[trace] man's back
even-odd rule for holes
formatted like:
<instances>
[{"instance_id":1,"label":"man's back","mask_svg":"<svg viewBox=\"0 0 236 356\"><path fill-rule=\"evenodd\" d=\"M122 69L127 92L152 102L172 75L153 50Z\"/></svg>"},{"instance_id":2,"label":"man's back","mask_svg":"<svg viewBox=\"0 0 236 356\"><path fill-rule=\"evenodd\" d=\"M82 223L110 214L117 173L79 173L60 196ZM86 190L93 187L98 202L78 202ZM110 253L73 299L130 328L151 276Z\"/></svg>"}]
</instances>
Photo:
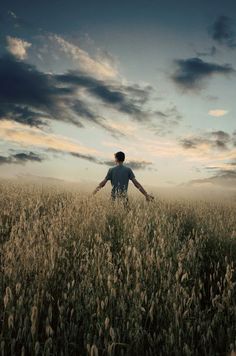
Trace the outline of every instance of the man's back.
<instances>
[{"instance_id":1,"label":"man's back","mask_svg":"<svg viewBox=\"0 0 236 356\"><path fill-rule=\"evenodd\" d=\"M123 165L125 158L125 153L120 151L114 154L115 158L116 166L109 169L105 178L100 183L94 191L93 194L96 194L101 188L105 186L108 180L110 180L112 185L112 193L111 191L112 198L116 198L119 195L125 196L126 203L128 201L127 194L129 179L131 179L134 185L146 198L149 201L155 199L150 195L148 194L142 186L135 178L135 176L131 168Z\"/></svg>"},{"instance_id":2,"label":"man's back","mask_svg":"<svg viewBox=\"0 0 236 356\"><path fill-rule=\"evenodd\" d=\"M109 169L107 174L106 179L111 181L112 189L111 195L114 197L120 194L124 194L126 195L128 187L129 179L131 179L135 178L135 176L131 168L128 167L122 164L119 164Z\"/></svg>"}]
</instances>

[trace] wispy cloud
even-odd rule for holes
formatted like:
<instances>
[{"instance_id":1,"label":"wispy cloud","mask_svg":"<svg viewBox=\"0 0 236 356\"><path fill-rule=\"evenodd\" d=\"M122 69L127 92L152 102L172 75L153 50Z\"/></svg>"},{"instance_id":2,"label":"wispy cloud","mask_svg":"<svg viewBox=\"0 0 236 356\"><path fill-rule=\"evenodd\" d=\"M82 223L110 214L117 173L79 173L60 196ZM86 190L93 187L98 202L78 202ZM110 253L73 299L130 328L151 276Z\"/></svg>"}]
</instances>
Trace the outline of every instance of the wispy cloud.
<instances>
[{"instance_id":1,"label":"wispy cloud","mask_svg":"<svg viewBox=\"0 0 236 356\"><path fill-rule=\"evenodd\" d=\"M202 89L204 85L204 80L209 78L215 75L223 75L227 76L235 73L234 68L229 64L218 64L210 62L206 62L201 59L197 57L192 58L184 59L178 59L174 61L177 67L174 73L171 78L177 86L183 90L190 91L198 91Z\"/></svg>"},{"instance_id":2,"label":"wispy cloud","mask_svg":"<svg viewBox=\"0 0 236 356\"><path fill-rule=\"evenodd\" d=\"M54 47L56 45L59 50L67 55L68 57L73 59L76 63L80 71L89 75L102 79L106 79L115 78L118 74L118 70L114 65L114 61L111 66L110 60L106 60L105 56L98 56L94 58L87 52L78 46L60 36L56 34L49 34L48 39L53 43Z\"/></svg>"}]
</instances>

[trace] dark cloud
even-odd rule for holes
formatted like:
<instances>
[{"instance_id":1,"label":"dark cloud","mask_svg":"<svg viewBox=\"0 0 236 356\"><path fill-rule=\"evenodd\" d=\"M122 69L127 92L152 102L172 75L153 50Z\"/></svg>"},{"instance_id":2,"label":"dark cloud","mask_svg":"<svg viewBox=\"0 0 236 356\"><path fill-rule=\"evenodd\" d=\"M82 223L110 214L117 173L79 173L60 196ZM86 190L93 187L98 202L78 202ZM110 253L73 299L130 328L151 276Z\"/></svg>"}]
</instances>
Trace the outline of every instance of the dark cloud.
<instances>
[{"instance_id":1,"label":"dark cloud","mask_svg":"<svg viewBox=\"0 0 236 356\"><path fill-rule=\"evenodd\" d=\"M127 164L131 169L138 170L142 170L148 168L152 168L150 167L154 164L152 162L144 161L128 161Z\"/></svg>"},{"instance_id":2,"label":"dark cloud","mask_svg":"<svg viewBox=\"0 0 236 356\"><path fill-rule=\"evenodd\" d=\"M152 86L126 85L116 82L107 82L76 72L70 72L58 75L41 72L34 66L19 60L10 55L0 56L0 120L6 118L32 126L42 127L50 122L50 120L57 120L71 123L79 127L84 127L84 120L93 122L108 131L114 135L122 135L119 131L109 126L101 115L97 114L97 106L87 102L80 94L80 90L87 91L87 97L98 99L102 108L111 107L117 111L128 115L135 120L145 123L149 121L149 116L153 114L149 111L144 109L143 105L147 103L153 90Z\"/></svg>"},{"instance_id":3,"label":"dark cloud","mask_svg":"<svg viewBox=\"0 0 236 356\"><path fill-rule=\"evenodd\" d=\"M45 124L45 120L42 118L48 118L68 121L69 119L63 116L60 107L60 101L73 93L73 89L72 88L56 86L56 82L52 75L41 72L31 65L16 59L9 55L0 58L0 118L9 118L15 121L20 122L34 126L41 126Z\"/></svg>"},{"instance_id":4,"label":"dark cloud","mask_svg":"<svg viewBox=\"0 0 236 356\"><path fill-rule=\"evenodd\" d=\"M235 25L235 21L231 18L227 16L223 15L220 15L215 21L208 29L209 34L211 35L214 40L220 44L222 44L230 48L236 48L236 40Z\"/></svg>"},{"instance_id":5,"label":"dark cloud","mask_svg":"<svg viewBox=\"0 0 236 356\"><path fill-rule=\"evenodd\" d=\"M50 116L44 112L40 112L34 111L28 107L24 105L18 105L7 103L2 103L0 109L0 120L6 118L14 120L16 122L24 124L31 126L39 127L46 126L48 125L47 121L42 118L50 118Z\"/></svg>"},{"instance_id":6,"label":"dark cloud","mask_svg":"<svg viewBox=\"0 0 236 356\"><path fill-rule=\"evenodd\" d=\"M202 140L198 139L200 138L193 137L191 138L184 138L180 140L180 143L182 147L186 149L190 149L197 148L197 147L201 142L202 144Z\"/></svg>"},{"instance_id":7,"label":"dark cloud","mask_svg":"<svg viewBox=\"0 0 236 356\"><path fill-rule=\"evenodd\" d=\"M82 100L78 99L74 99L71 103L71 107L73 111L79 115L83 115L82 116L92 120L92 121L96 121L97 116L96 115L90 108L86 105L85 104Z\"/></svg>"},{"instance_id":8,"label":"dark cloud","mask_svg":"<svg viewBox=\"0 0 236 356\"><path fill-rule=\"evenodd\" d=\"M217 74L228 75L236 72L230 64L225 64L221 65L209 62L206 62L201 59L197 57L186 59L179 59L174 61L177 66L175 73L170 77L181 89L186 90L192 90L201 89L203 84L203 80Z\"/></svg>"},{"instance_id":9,"label":"dark cloud","mask_svg":"<svg viewBox=\"0 0 236 356\"><path fill-rule=\"evenodd\" d=\"M215 166L208 166L206 167L203 168L210 171L218 171L219 169L219 167Z\"/></svg>"},{"instance_id":10,"label":"dark cloud","mask_svg":"<svg viewBox=\"0 0 236 356\"><path fill-rule=\"evenodd\" d=\"M96 157L88 155L86 155L78 153L70 152L71 155L78 158L85 159L89 161L97 164L104 165L111 167L115 166L115 164L114 160L107 160L97 159ZM147 168L147 167L151 167L153 164L152 162L142 161L128 161L124 164L135 170L143 170Z\"/></svg>"},{"instance_id":11,"label":"dark cloud","mask_svg":"<svg viewBox=\"0 0 236 356\"><path fill-rule=\"evenodd\" d=\"M155 113L156 115L161 117L164 118L168 117L167 113L166 113L162 111L157 110L156 112L155 110Z\"/></svg>"},{"instance_id":12,"label":"dark cloud","mask_svg":"<svg viewBox=\"0 0 236 356\"><path fill-rule=\"evenodd\" d=\"M44 159L45 158L36 153L32 152L19 152L17 153L6 156L0 156L0 165L7 164L24 164L29 161L34 162L42 162Z\"/></svg>"},{"instance_id":13,"label":"dark cloud","mask_svg":"<svg viewBox=\"0 0 236 356\"><path fill-rule=\"evenodd\" d=\"M227 149L227 145L231 140L231 136L227 133L223 131L219 130L221 131L216 131L212 132L212 136L215 141L214 142L215 145L220 149Z\"/></svg>"},{"instance_id":14,"label":"dark cloud","mask_svg":"<svg viewBox=\"0 0 236 356\"><path fill-rule=\"evenodd\" d=\"M131 95L133 98L133 102L137 103L138 104L144 104L148 102L150 98L150 96L154 91L153 87L150 85L146 85L145 87L141 87L140 85L134 83L133 85L129 85L123 86L123 90L127 95Z\"/></svg>"},{"instance_id":15,"label":"dark cloud","mask_svg":"<svg viewBox=\"0 0 236 356\"><path fill-rule=\"evenodd\" d=\"M0 80L1 84L0 89L0 102L4 104L28 105L34 107L42 109L49 107L51 108L54 104L53 95L57 94L51 82L51 76L40 72L33 66L16 59L9 55L0 58Z\"/></svg>"},{"instance_id":16,"label":"dark cloud","mask_svg":"<svg viewBox=\"0 0 236 356\"><path fill-rule=\"evenodd\" d=\"M21 153L17 153L13 155L12 154L12 158L18 161L24 162L28 161L32 161L41 162L43 161L43 158L37 154L32 152L27 153L19 152Z\"/></svg>"},{"instance_id":17,"label":"dark cloud","mask_svg":"<svg viewBox=\"0 0 236 356\"><path fill-rule=\"evenodd\" d=\"M147 168L148 167L152 166L153 164L152 162L142 161L127 161L125 164L132 169L137 170L142 170ZM110 160L112 161L105 161L101 163L111 167L115 165L114 161Z\"/></svg>"},{"instance_id":18,"label":"dark cloud","mask_svg":"<svg viewBox=\"0 0 236 356\"><path fill-rule=\"evenodd\" d=\"M119 111L132 116L133 118L141 121L146 119L151 114L149 111L145 111L140 105L145 103L149 100L150 91L152 90L150 86L147 86L146 89L141 88L137 85L132 86L128 86L110 82L106 82L102 81L90 76L86 76L77 71L69 71L68 73L60 75L54 77L61 83L73 85L79 87L86 88L89 94L95 97L100 100L105 104Z\"/></svg>"},{"instance_id":19,"label":"dark cloud","mask_svg":"<svg viewBox=\"0 0 236 356\"><path fill-rule=\"evenodd\" d=\"M186 138L180 139L180 143L183 148L188 149L197 149L200 145L205 144L211 148L215 148L219 150L226 150L230 149L230 146L233 142L233 134L232 136L227 133L223 131L219 130L220 131L214 131L210 133L206 133L201 136L194 136Z\"/></svg>"},{"instance_id":20,"label":"dark cloud","mask_svg":"<svg viewBox=\"0 0 236 356\"><path fill-rule=\"evenodd\" d=\"M103 164L95 157L90 155L87 155L75 152L69 152L69 154L75 157L82 159L84 159L91 162L99 164Z\"/></svg>"},{"instance_id":21,"label":"dark cloud","mask_svg":"<svg viewBox=\"0 0 236 356\"><path fill-rule=\"evenodd\" d=\"M48 151L46 152L51 152L60 155L70 155L77 158L86 160L93 163L101 165L105 165L111 167L115 165L115 161L113 160L107 160L90 155L84 154L77 152L69 152L51 148L46 150ZM148 168L150 169L153 164L154 163L146 161L142 160L144 161L127 161L125 164L131 168L135 170L142 170Z\"/></svg>"},{"instance_id":22,"label":"dark cloud","mask_svg":"<svg viewBox=\"0 0 236 356\"><path fill-rule=\"evenodd\" d=\"M102 164L101 161L94 156L89 155L87 154L83 154L79 152L75 152L65 151L57 149L52 148L48 148L46 151L50 153L52 153L57 156L58 155L70 155L74 157L86 160L94 163L101 164Z\"/></svg>"}]
</instances>

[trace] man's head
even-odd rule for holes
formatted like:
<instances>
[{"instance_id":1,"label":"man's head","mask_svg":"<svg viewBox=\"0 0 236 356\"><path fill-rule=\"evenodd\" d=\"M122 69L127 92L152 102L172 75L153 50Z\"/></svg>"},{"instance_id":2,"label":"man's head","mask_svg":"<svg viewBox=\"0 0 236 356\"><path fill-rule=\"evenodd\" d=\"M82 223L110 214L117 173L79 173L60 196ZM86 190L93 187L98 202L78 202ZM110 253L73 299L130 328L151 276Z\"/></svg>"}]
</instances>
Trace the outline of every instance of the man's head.
<instances>
[{"instance_id":1,"label":"man's head","mask_svg":"<svg viewBox=\"0 0 236 356\"><path fill-rule=\"evenodd\" d=\"M114 154L116 163L120 164L118 163L123 163L125 159L125 154L122 152L120 151Z\"/></svg>"}]
</instances>

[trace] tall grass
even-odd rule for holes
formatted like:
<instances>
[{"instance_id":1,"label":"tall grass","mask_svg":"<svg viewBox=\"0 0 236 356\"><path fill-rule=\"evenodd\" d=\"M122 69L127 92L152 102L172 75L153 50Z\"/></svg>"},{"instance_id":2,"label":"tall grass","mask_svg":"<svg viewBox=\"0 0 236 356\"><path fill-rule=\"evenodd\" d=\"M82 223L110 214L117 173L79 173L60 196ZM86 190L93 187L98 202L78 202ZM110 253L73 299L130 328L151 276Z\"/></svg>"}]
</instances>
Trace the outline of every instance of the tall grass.
<instances>
[{"instance_id":1,"label":"tall grass","mask_svg":"<svg viewBox=\"0 0 236 356\"><path fill-rule=\"evenodd\" d=\"M125 208L120 204L115 204L101 194L93 197L73 189L35 184L23 184L0 182L0 355L7 355L198 355L226 355L236 349L236 202L189 201L157 198L149 204L141 198L130 197L130 208Z\"/></svg>"}]
</instances>

